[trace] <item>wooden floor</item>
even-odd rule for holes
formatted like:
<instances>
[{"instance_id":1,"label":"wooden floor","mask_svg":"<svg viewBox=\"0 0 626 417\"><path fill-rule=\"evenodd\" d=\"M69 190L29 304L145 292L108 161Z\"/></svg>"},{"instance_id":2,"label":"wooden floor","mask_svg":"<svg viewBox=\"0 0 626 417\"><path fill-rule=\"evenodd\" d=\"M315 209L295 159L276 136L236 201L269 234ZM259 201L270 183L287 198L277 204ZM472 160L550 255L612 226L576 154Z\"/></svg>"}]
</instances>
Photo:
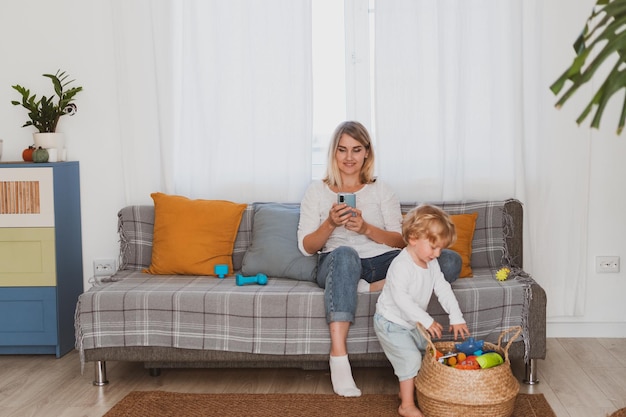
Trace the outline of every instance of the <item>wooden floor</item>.
<instances>
[{"instance_id":1,"label":"wooden floor","mask_svg":"<svg viewBox=\"0 0 626 417\"><path fill-rule=\"evenodd\" d=\"M163 370L160 377L151 377L141 364L112 362L107 363L109 384L103 387L92 386L94 364L88 363L82 375L78 353L73 352L59 359L49 356L0 356L0 416L7 417L51 416L66 417L100 417L129 392L135 390L160 390L184 392L227 393L332 393L329 375L326 371L308 371L292 369L205 369ZM544 394L558 417L605 417L619 408L626 407L626 339L560 339L548 339L548 356L538 366L540 383L532 386L521 384L521 392ZM390 367L389 368L354 369L355 380L364 393L396 393L399 387ZM519 363L513 363L514 373L522 380L523 370Z\"/></svg>"}]
</instances>

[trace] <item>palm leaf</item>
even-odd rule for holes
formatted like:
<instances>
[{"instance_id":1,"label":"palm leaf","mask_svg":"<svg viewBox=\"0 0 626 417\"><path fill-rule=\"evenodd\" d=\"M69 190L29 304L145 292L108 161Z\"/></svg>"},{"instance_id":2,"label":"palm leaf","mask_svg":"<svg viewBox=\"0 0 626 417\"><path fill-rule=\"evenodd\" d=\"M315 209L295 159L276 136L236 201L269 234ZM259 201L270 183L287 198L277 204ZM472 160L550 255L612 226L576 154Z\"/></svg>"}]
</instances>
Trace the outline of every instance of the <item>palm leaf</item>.
<instances>
[{"instance_id":1,"label":"palm leaf","mask_svg":"<svg viewBox=\"0 0 626 417\"><path fill-rule=\"evenodd\" d=\"M555 105L559 109L583 85L590 81L602 66L615 57L616 61L606 78L576 121L580 125L592 111L596 108L591 124L592 128L599 128L603 113L609 101L615 93L626 87L626 72L621 68L626 66L626 0L598 0L581 33L573 45L576 55L572 63L550 87L555 96L562 92ZM619 135L623 129L626 118L626 99L623 104L617 131ZM564 89L566 84L570 84L568 88ZM591 56L591 62L586 63Z\"/></svg>"}]
</instances>

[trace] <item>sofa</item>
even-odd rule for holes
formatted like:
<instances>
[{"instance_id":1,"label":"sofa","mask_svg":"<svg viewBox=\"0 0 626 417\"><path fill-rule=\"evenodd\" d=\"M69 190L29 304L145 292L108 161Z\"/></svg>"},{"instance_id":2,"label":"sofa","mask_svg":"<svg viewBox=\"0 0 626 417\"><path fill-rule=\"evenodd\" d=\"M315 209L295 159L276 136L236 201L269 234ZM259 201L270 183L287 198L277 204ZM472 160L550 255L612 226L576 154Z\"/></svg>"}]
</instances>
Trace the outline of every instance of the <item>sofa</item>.
<instances>
[{"instance_id":1,"label":"sofa","mask_svg":"<svg viewBox=\"0 0 626 417\"><path fill-rule=\"evenodd\" d=\"M154 264L174 248L164 246L173 239L163 235L161 208L156 204L124 207L118 212L118 229L120 240L120 267L114 275L98 281L78 298L75 317L76 345L83 365L94 362L94 385L107 384L106 361L141 361L153 376L163 368L210 367L296 367L306 369L327 369L330 341L325 315L323 291L315 282L316 256L306 257L297 251L296 239L299 204L263 203L240 204L241 212L229 233L225 221L219 223L234 241L227 242L231 251L214 257L213 261L228 264L228 274L220 277L213 273L154 271ZM461 234L458 224L459 242L468 247L464 268L470 276L457 279L452 286L471 333L476 338L495 343L503 331L514 326L522 326L522 334L511 345L508 356L524 361L526 368L525 382L537 383L537 360L546 358L546 293L523 269L523 204L516 199L500 201L470 201L434 203L455 217L470 215L471 225ZM354 367L390 366L374 333L372 318L379 293L359 293L356 315L348 336L349 360ZM427 311L447 329L448 317L434 296ZM259 273L267 274L267 284L236 285L236 275L254 276ZM192 217L213 219L210 207L198 214L174 213L174 220ZM193 252L191 243L182 243L184 250L174 261ZM402 202L402 211L406 212L420 203ZM450 335L444 331L444 340L450 340Z\"/></svg>"}]
</instances>

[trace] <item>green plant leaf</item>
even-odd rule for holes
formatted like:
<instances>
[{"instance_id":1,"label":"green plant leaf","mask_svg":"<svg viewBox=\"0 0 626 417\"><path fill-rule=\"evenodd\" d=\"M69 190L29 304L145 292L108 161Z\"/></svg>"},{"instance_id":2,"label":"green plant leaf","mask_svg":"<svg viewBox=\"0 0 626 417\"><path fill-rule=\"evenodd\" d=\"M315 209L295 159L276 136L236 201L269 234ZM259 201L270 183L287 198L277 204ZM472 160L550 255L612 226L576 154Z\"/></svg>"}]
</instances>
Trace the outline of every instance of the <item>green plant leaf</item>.
<instances>
[{"instance_id":1,"label":"green plant leaf","mask_svg":"<svg viewBox=\"0 0 626 417\"><path fill-rule=\"evenodd\" d=\"M12 86L23 97L21 102L16 100L10 101L14 105L22 105L28 112L29 120L22 127L33 126L41 132L55 132L60 117L66 114L65 109L70 102L74 101L75 97L78 92L82 91L82 87L75 87L65 90L67 86L76 80L68 80L69 76L65 71L57 70L56 74L43 74L43 76L50 79L53 85L55 94L48 97L43 95L39 101L35 94L31 95L30 91L19 84Z\"/></svg>"},{"instance_id":2,"label":"green plant leaf","mask_svg":"<svg viewBox=\"0 0 626 417\"><path fill-rule=\"evenodd\" d=\"M604 84L604 88L597 101L597 109L590 127L599 128L602 115L611 97L621 89L625 88L626 84L626 72L622 72L620 73L614 73L612 77L608 78Z\"/></svg>"},{"instance_id":3,"label":"green plant leaf","mask_svg":"<svg viewBox=\"0 0 626 417\"><path fill-rule=\"evenodd\" d=\"M565 104L580 87L591 80L605 63L615 57L616 61L611 70L577 120L579 124L586 118L595 107L595 113L591 123L591 128L598 128L604 111L609 101L615 93L626 87L626 71L620 71L620 67L626 66L626 0L597 0L591 14L587 20L581 33L576 39L573 45L576 55L569 67L550 86L551 91L556 95L563 93L554 105L559 108ZM621 133L623 129L626 111L623 106L617 131ZM590 56L594 56L590 63L586 63ZM564 88L568 82L572 82L569 88Z\"/></svg>"}]
</instances>

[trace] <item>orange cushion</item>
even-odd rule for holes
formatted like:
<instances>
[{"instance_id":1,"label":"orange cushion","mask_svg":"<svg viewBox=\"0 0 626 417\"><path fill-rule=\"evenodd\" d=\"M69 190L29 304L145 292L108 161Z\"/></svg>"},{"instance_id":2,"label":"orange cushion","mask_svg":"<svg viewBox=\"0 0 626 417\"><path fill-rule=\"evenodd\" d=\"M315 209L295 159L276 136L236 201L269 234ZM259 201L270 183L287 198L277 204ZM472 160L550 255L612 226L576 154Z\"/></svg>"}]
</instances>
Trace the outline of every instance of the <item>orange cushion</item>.
<instances>
[{"instance_id":1,"label":"orange cushion","mask_svg":"<svg viewBox=\"0 0 626 417\"><path fill-rule=\"evenodd\" d=\"M248 205L219 200L191 200L185 197L152 192L155 209L154 232L151 265L143 271L152 274L215 275L213 267L217 264L226 264L229 268L229 273L233 273L232 254L235 240L243 212Z\"/></svg>"},{"instance_id":2,"label":"orange cushion","mask_svg":"<svg viewBox=\"0 0 626 417\"><path fill-rule=\"evenodd\" d=\"M457 240L449 249L453 250L459 254L462 259L462 266L460 274L460 278L471 277L474 275L471 266L472 242L478 213L472 213L470 214L466 214L450 215L452 222L454 223L457 235Z\"/></svg>"}]
</instances>

